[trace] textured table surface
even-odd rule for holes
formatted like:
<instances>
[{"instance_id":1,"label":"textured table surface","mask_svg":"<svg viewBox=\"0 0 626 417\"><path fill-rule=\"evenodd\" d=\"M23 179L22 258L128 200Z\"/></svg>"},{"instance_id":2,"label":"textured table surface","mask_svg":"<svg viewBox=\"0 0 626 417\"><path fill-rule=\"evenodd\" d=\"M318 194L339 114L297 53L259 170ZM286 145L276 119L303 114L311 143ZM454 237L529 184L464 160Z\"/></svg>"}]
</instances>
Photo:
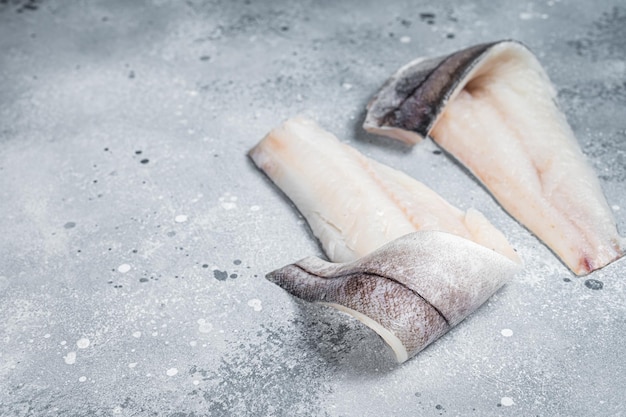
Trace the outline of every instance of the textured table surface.
<instances>
[{"instance_id":1,"label":"textured table surface","mask_svg":"<svg viewBox=\"0 0 626 417\"><path fill-rule=\"evenodd\" d=\"M365 104L382 82L401 65L418 56L443 54L479 42L508 38L522 40L538 55L558 90L561 105L599 178L623 235L626 231L626 8L621 1L485 1L461 2L387 1L299 2L277 1L35 1L4 0L0 2L0 404L1 416L204 416L241 415L382 416L612 416L625 415L626 358L626 261L617 262L585 278L574 277L540 242L508 216L474 180L429 140L411 149L361 131ZM336 310L300 302L263 278L266 272L321 250L292 204L247 160L246 151L285 118L306 114L372 158L400 169L423 181L460 208L477 207L503 231L525 260L525 269L474 314L413 359L398 367L379 336Z\"/></svg>"}]
</instances>

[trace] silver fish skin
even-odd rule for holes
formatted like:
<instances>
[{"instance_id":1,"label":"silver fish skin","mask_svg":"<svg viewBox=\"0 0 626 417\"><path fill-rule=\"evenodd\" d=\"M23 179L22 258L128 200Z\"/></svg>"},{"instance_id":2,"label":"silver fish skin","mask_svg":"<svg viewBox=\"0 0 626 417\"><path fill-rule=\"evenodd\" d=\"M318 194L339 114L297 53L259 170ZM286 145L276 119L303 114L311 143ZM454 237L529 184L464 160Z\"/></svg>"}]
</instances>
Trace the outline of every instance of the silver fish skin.
<instances>
[{"instance_id":1,"label":"silver fish skin","mask_svg":"<svg viewBox=\"0 0 626 417\"><path fill-rule=\"evenodd\" d=\"M378 333L392 349L398 362L403 362L415 355L464 319L481 305L520 269L520 265L495 252L468 240L448 233L436 231L419 231L400 237L358 260L347 263L331 263L315 257L306 258L268 274L267 279L281 287L291 294L306 301L326 304L350 314Z\"/></svg>"},{"instance_id":2,"label":"silver fish skin","mask_svg":"<svg viewBox=\"0 0 626 417\"><path fill-rule=\"evenodd\" d=\"M613 214L602 191L598 178L586 159L571 128L556 103L556 92L546 73L532 52L521 43L507 40L478 45L437 58L419 58L402 67L387 81L370 102L363 127L370 132L394 138L412 145L428 136L462 164L481 182L504 209L548 246L572 272L578 275L585 275L622 257L625 253L626 241L619 235Z\"/></svg>"}]
</instances>

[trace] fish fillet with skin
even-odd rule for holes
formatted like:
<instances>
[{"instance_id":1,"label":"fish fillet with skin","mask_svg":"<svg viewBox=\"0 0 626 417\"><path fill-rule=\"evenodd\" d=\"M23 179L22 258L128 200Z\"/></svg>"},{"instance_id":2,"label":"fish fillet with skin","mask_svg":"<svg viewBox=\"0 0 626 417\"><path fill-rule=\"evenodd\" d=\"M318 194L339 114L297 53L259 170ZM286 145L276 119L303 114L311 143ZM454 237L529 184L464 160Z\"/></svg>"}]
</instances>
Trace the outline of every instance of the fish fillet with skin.
<instances>
[{"instance_id":1,"label":"fish fillet with skin","mask_svg":"<svg viewBox=\"0 0 626 417\"><path fill-rule=\"evenodd\" d=\"M519 269L519 265L509 259L473 242L448 233L433 231L419 231L399 238L354 262L346 263L330 263L315 257L307 258L269 273L267 278L295 296L307 301L327 304L353 316L378 333L392 349L398 362L403 362L416 354L460 322L479 307Z\"/></svg>"},{"instance_id":2,"label":"fish fillet with skin","mask_svg":"<svg viewBox=\"0 0 626 417\"><path fill-rule=\"evenodd\" d=\"M409 144L416 143L427 135L469 169L486 187L503 208L538 237L576 274L583 275L598 269L623 256L625 243L618 233L613 214L603 194L597 177L587 162L569 125L555 103L556 93L545 72L533 54L522 44L510 40L474 46L443 57L416 60L403 67L390 78L369 104L364 128L369 131L398 139Z\"/></svg>"},{"instance_id":3,"label":"fish fillet with skin","mask_svg":"<svg viewBox=\"0 0 626 417\"><path fill-rule=\"evenodd\" d=\"M319 240L328 258L335 262L350 262L368 254L387 243L406 234L420 230L437 230L451 233L473 241L518 262L519 258L502 233L489 223L481 213L473 209L463 212L450 204L428 187L403 173L365 157L354 149L342 143L333 135L319 127L315 122L304 118L293 118L271 132L248 153L254 162L293 202L307 220L314 234Z\"/></svg>"}]
</instances>

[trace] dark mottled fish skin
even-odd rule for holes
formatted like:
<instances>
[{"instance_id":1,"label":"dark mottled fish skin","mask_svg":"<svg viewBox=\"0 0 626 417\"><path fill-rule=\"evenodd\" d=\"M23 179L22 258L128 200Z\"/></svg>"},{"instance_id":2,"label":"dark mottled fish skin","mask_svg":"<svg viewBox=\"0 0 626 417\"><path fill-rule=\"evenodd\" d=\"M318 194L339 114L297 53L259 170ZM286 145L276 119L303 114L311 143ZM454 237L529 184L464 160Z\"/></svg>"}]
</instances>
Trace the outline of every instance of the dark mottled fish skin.
<instances>
[{"instance_id":1,"label":"dark mottled fish skin","mask_svg":"<svg viewBox=\"0 0 626 417\"><path fill-rule=\"evenodd\" d=\"M328 303L345 307L364 315L395 335L405 348L409 357L413 356L475 310L496 291L519 269L519 265L499 254L463 238L442 232L422 231L401 237L357 261L343 264L327 262L315 257L309 257L268 274L267 278L293 295L306 301Z\"/></svg>"},{"instance_id":2,"label":"dark mottled fish skin","mask_svg":"<svg viewBox=\"0 0 626 417\"><path fill-rule=\"evenodd\" d=\"M363 273L355 273L334 278L324 278L311 271L307 271L296 265L289 265L267 275L268 279L280 286L292 295L310 302L321 302L339 305L358 312L372 319L398 337L407 351L409 358L448 331L449 325L440 313L416 293L396 281L382 277Z\"/></svg>"},{"instance_id":3,"label":"dark mottled fish skin","mask_svg":"<svg viewBox=\"0 0 626 417\"><path fill-rule=\"evenodd\" d=\"M478 64L491 48L503 42L516 42L508 40L476 45L448 55L417 61L402 68L390 78L369 103L367 119L364 125L367 130L370 126L399 128L417 133L422 137L426 137L448 100L468 73Z\"/></svg>"}]
</instances>

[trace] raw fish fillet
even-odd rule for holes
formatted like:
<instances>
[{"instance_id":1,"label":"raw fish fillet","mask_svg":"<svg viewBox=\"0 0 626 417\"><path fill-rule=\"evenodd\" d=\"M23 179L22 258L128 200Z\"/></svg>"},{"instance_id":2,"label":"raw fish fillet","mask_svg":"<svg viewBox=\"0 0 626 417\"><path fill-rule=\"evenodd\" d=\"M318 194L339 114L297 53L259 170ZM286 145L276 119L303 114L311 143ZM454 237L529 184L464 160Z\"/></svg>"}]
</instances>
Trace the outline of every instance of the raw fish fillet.
<instances>
[{"instance_id":1,"label":"raw fish fillet","mask_svg":"<svg viewBox=\"0 0 626 417\"><path fill-rule=\"evenodd\" d=\"M470 209L465 213L450 204L428 187L401 172L367 158L354 149L340 142L335 136L319 127L315 122L300 117L291 119L272 131L250 151L249 155L255 163L293 202L307 220L314 234L319 240L327 256L334 262L349 262L368 254L394 239L418 230L438 230L448 232L476 242L518 262L519 258L502 233L490 224L480 212Z\"/></svg>"},{"instance_id":2,"label":"raw fish fillet","mask_svg":"<svg viewBox=\"0 0 626 417\"><path fill-rule=\"evenodd\" d=\"M295 204L304 216L329 257L335 264L311 257L268 274L267 278L293 295L308 301L328 304L355 317L378 333L392 348L399 362L403 362L446 332L477 308L519 269L519 259L502 234L496 229L476 210L469 210L465 213L451 205L428 187L402 173L367 158L309 120L296 117L270 132L250 153L250 157Z\"/></svg>"},{"instance_id":3,"label":"raw fish fillet","mask_svg":"<svg viewBox=\"0 0 626 417\"><path fill-rule=\"evenodd\" d=\"M364 129L398 139L409 144L414 144L427 135L464 165L485 185L502 207L546 244L575 274L583 275L602 267L624 255L625 242L618 234L613 214L602 192L598 179L586 160L570 127L555 103L556 93L546 74L533 54L522 44L511 41L502 41L470 47L446 56L428 59L420 58L404 66L389 79L369 104Z\"/></svg>"},{"instance_id":4,"label":"raw fish fillet","mask_svg":"<svg viewBox=\"0 0 626 417\"><path fill-rule=\"evenodd\" d=\"M351 263L333 264L314 257L307 258L268 274L267 278L291 294L307 301L327 304L353 316L377 332L392 349L398 362L404 362L441 336L475 310L503 285L507 279L519 269L519 265L493 251L468 240L451 234L434 231L422 231L406 235Z\"/></svg>"}]
</instances>

